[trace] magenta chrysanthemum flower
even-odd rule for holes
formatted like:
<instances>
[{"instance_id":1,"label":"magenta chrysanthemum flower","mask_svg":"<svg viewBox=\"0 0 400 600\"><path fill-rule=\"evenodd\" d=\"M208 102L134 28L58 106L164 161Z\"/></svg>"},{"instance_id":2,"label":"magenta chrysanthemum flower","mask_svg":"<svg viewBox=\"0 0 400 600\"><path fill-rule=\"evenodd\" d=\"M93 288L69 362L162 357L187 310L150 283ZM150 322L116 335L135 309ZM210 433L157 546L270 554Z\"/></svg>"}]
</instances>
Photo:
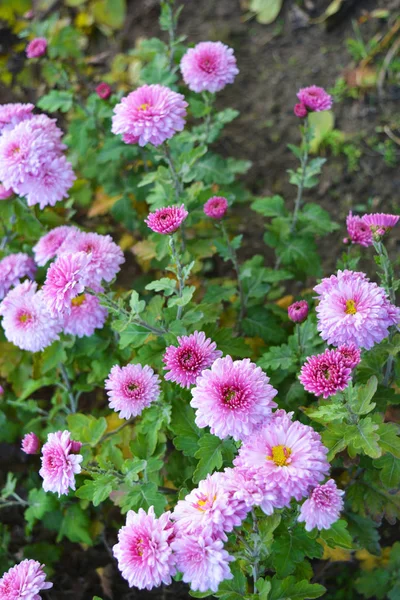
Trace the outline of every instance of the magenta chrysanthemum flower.
<instances>
[{"instance_id":1,"label":"magenta chrysanthemum flower","mask_svg":"<svg viewBox=\"0 0 400 600\"><path fill-rule=\"evenodd\" d=\"M39 439L36 435L35 433L27 433L22 440L21 444L21 448L24 453L29 454L36 454L38 451L40 447L40 443Z\"/></svg>"},{"instance_id":2,"label":"magenta chrysanthemum flower","mask_svg":"<svg viewBox=\"0 0 400 600\"><path fill-rule=\"evenodd\" d=\"M0 384L0 395L1 397L4 393L4 389Z\"/></svg>"},{"instance_id":3,"label":"magenta chrysanthemum flower","mask_svg":"<svg viewBox=\"0 0 400 600\"><path fill-rule=\"evenodd\" d=\"M118 562L118 567L124 577L128 582L130 587L136 587L140 589L150 589L160 586L162 582L168 586L171 582L171 578L176 572L174 555L172 554L171 543L174 536L174 527L170 520L170 513L166 512L157 519L154 512L154 508L150 507L147 515L141 507L137 513L131 510L127 514L126 525L119 530L118 537L118 542L113 548L113 552Z\"/></svg>"},{"instance_id":4,"label":"magenta chrysanthemum flower","mask_svg":"<svg viewBox=\"0 0 400 600\"><path fill-rule=\"evenodd\" d=\"M49 261L56 256L61 246L66 240L68 236L73 235L80 231L74 226L60 226L53 229L48 233L40 238L33 248L36 263L40 266L44 266Z\"/></svg>"},{"instance_id":5,"label":"magenta chrysanthemum flower","mask_svg":"<svg viewBox=\"0 0 400 600\"><path fill-rule=\"evenodd\" d=\"M301 104L305 106L308 111L313 112L318 112L323 111L330 110L332 106L332 98L323 88L313 85L308 87L300 89L297 96Z\"/></svg>"},{"instance_id":6,"label":"magenta chrysanthemum flower","mask_svg":"<svg viewBox=\"0 0 400 600\"><path fill-rule=\"evenodd\" d=\"M0 183L0 200L5 200L12 196L14 192L13 191L13 190L9 188L5 188L5 186Z\"/></svg>"},{"instance_id":7,"label":"magenta chrysanthemum flower","mask_svg":"<svg viewBox=\"0 0 400 600\"><path fill-rule=\"evenodd\" d=\"M27 175L25 179L17 187L18 193L26 197L28 206L39 204L41 210L47 205L54 206L57 202L69 197L68 191L71 187L76 178L71 165L64 156L53 156L47 161L42 163L40 172L36 175Z\"/></svg>"},{"instance_id":8,"label":"magenta chrysanthemum flower","mask_svg":"<svg viewBox=\"0 0 400 600\"><path fill-rule=\"evenodd\" d=\"M148 227L157 233L164 234L171 234L178 230L183 221L185 220L188 214L183 204L180 206L171 206L158 209L153 213L150 213L145 221Z\"/></svg>"},{"instance_id":9,"label":"magenta chrysanthemum flower","mask_svg":"<svg viewBox=\"0 0 400 600\"><path fill-rule=\"evenodd\" d=\"M358 216L353 216L351 210L346 219L347 230L350 237L351 243L361 245L365 247L372 245L372 233L369 227L365 222L364 219Z\"/></svg>"},{"instance_id":10,"label":"magenta chrysanthemum flower","mask_svg":"<svg viewBox=\"0 0 400 600\"><path fill-rule=\"evenodd\" d=\"M333 523L337 521L340 517L340 513L343 509L344 504L342 497L344 494L343 490L338 489L334 480L331 479L323 485L319 485L313 489L309 497L302 506L298 521L305 522L305 529L310 532L313 528L324 529L329 529Z\"/></svg>"},{"instance_id":11,"label":"magenta chrysanthemum flower","mask_svg":"<svg viewBox=\"0 0 400 600\"><path fill-rule=\"evenodd\" d=\"M201 92L206 91L214 93L223 89L227 84L231 84L239 72L234 54L233 49L220 42L208 42L198 43L194 48L187 50L181 61L180 66L183 78L185 82L192 91L197 92Z\"/></svg>"},{"instance_id":12,"label":"magenta chrysanthemum flower","mask_svg":"<svg viewBox=\"0 0 400 600\"><path fill-rule=\"evenodd\" d=\"M232 436L237 441L252 433L256 425L271 416L271 409L277 405L272 400L278 392L268 383L269 379L262 370L248 359L233 361L230 355L215 361L210 369L203 371L196 381L196 386L192 390L191 406L196 409L196 424L201 428L209 426L211 433L223 439L228 436Z\"/></svg>"},{"instance_id":13,"label":"magenta chrysanthemum flower","mask_svg":"<svg viewBox=\"0 0 400 600\"><path fill-rule=\"evenodd\" d=\"M22 349L32 352L40 351L52 344L55 340L59 339L59 334L61 330L61 325L58 318L54 318L50 313L44 300L42 292L36 292L37 285L33 282L26 281L20 284L7 294L0 306L0 313L3 317L2 324L7 340Z\"/></svg>"},{"instance_id":14,"label":"magenta chrysanthemum flower","mask_svg":"<svg viewBox=\"0 0 400 600\"><path fill-rule=\"evenodd\" d=\"M120 412L119 417L127 419L138 416L145 408L158 399L160 392L160 384L158 375L156 375L151 367L138 364L130 364L121 368L117 364L112 368L108 378L105 382L105 388L109 397L109 406L117 412Z\"/></svg>"},{"instance_id":15,"label":"magenta chrysanthemum flower","mask_svg":"<svg viewBox=\"0 0 400 600\"><path fill-rule=\"evenodd\" d=\"M26 49L26 54L28 58L36 58L41 56L45 54L47 47L47 39L39 37L30 41Z\"/></svg>"},{"instance_id":16,"label":"magenta chrysanthemum flower","mask_svg":"<svg viewBox=\"0 0 400 600\"><path fill-rule=\"evenodd\" d=\"M34 105L29 103L25 104L17 103L10 103L6 104L0 105L0 134L11 129L19 123L32 117L32 112L34 108Z\"/></svg>"},{"instance_id":17,"label":"magenta chrysanthemum flower","mask_svg":"<svg viewBox=\"0 0 400 600\"><path fill-rule=\"evenodd\" d=\"M338 347L337 351L342 357L344 363L347 368L353 369L360 363L361 359L361 350L353 343L348 344L344 344Z\"/></svg>"},{"instance_id":18,"label":"magenta chrysanthemum flower","mask_svg":"<svg viewBox=\"0 0 400 600\"><path fill-rule=\"evenodd\" d=\"M91 336L97 328L102 328L107 318L108 312L106 308L100 305L98 298L89 294L81 294L72 299L71 304L71 311L63 316L63 329L64 333L74 335L78 337Z\"/></svg>"},{"instance_id":19,"label":"magenta chrysanthemum flower","mask_svg":"<svg viewBox=\"0 0 400 600\"><path fill-rule=\"evenodd\" d=\"M0 261L0 301L6 295L10 288L20 283L20 280L26 277L33 278L36 272L36 266L34 260L25 253L15 253L7 256Z\"/></svg>"},{"instance_id":20,"label":"magenta chrysanthemum flower","mask_svg":"<svg viewBox=\"0 0 400 600\"><path fill-rule=\"evenodd\" d=\"M297 421L292 422L291 418L293 413L287 413L279 409L269 421L250 436L245 439L234 462L236 466L244 468L256 468L259 477L263 477L268 483L273 483L279 493L279 508L289 504L292 496L298 501L307 494L310 487L318 484L326 475L329 470L329 464L326 458L328 450L323 445L319 434L315 432L312 428Z\"/></svg>"},{"instance_id":21,"label":"magenta chrysanthemum flower","mask_svg":"<svg viewBox=\"0 0 400 600\"><path fill-rule=\"evenodd\" d=\"M301 102L302 103L297 103L294 107L294 113L296 117L302 118L306 117L308 113L307 110L306 106Z\"/></svg>"},{"instance_id":22,"label":"magenta chrysanthemum flower","mask_svg":"<svg viewBox=\"0 0 400 600\"><path fill-rule=\"evenodd\" d=\"M77 231L72 235L68 236L64 243L59 247L58 254L81 252L85 253L89 258L86 270L89 287L96 291L102 291L101 283L104 279L107 282L111 282L120 270L120 265L125 262L125 258L121 249L112 239L110 235L102 235L95 233L86 233L81 231Z\"/></svg>"},{"instance_id":23,"label":"magenta chrysanthemum flower","mask_svg":"<svg viewBox=\"0 0 400 600\"><path fill-rule=\"evenodd\" d=\"M104 82L101 82L96 88L95 90L98 96L102 99L108 99L111 95L112 91L111 86Z\"/></svg>"},{"instance_id":24,"label":"magenta chrysanthemum flower","mask_svg":"<svg viewBox=\"0 0 400 600\"><path fill-rule=\"evenodd\" d=\"M288 316L291 321L296 323L300 323L304 322L307 318L309 310L308 303L303 300L291 304L288 308Z\"/></svg>"},{"instance_id":25,"label":"magenta chrysanthemum flower","mask_svg":"<svg viewBox=\"0 0 400 600\"><path fill-rule=\"evenodd\" d=\"M319 304L316 308L318 320L318 329L322 337L328 344L337 345L353 343L359 347L369 349L387 337L389 326L397 324L400 320L400 310L389 303L386 292L375 283L370 282L364 273L344 270L324 280L313 289L318 293Z\"/></svg>"},{"instance_id":26,"label":"magenta chrysanthemum flower","mask_svg":"<svg viewBox=\"0 0 400 600\"><path fill-rule=\"evenodd\" d=\"M211 218L216 219L220 219L224 216L226 212L228 207L228 203L227 199L223 197L213 196L206 202L203 209L205 214Z\"/></svg>"},{"instance_id":27,"label":"magenta chrysanthemum flower","mask_svg":"<svg viewBox=\"0 0 400 600\"><path fill-rule=\"evenodd\" d=\"M183 573L183 581L190 584L191 590L205 592L209 590L216 592L220 583L233 578L229 565L229 563L235 559L224 549L222 540L211 535L208 532L200 531L193 535L185 535L177 537L171 544L177 564L177 569Z\"/></svg>"},{"instance_id":28,"label":"magenta chrysanthemum flower","mask_svg":"<svg viewBox=\"0 0 400 600\"><path fill-rule=\"evenodd\" d=\"M373 233L378 233L379 235L383 235L397 224L400 218L400 216L396 215L381 213L376 213L372 214L367 214L362 217L363 222L368 226Z\"/></svg>"},{"instance_id":29,"label":"magenta chrysanthemum flower","mask_svg":"<svg viewBox=\"0 0 400 600\"><path fill-rule=\"evenodd\" d=\"M306 391L322 397L327 398L346 388L351 380L351 371L341 353L335 350L331 350L327 349L324 353L306 358L306 362L302 367L299 379Z\"/></svg>"},{"instance_id":30,"label":"magenta chrysanthemum flower","mask_svg":"<svg viewBox=\"0 0 400 600\"><path fill-rule=\"evenodd\" d=\"M54 584L50 582L46 582L46 575L43 570L44 565L32 559L26 559L19 563L7 571L0 580L0 596L1 600L41 600L40 591L50 589Z\"/></svg>"},{"instance_id":31,"label":"magenta chrysanthemum flower","mask_svg":"<svg viewBox=\"0 0 400 600\"><path fill-rule=\"evenodd\" d=\"M206 337L205 333L196 331L188 336L182 336L177 338L179 346L172 346L167 347L163 360L166 366L164 368L168 371L164 378L167 380L174 381L184 388L188 388L196 382L196 378L205 369L211 366L216 359L222 356L222 352L216 349L216 344Z\"/></svg>"},{"instance_id":32,"label":"magenta chrysanthemum flower","mask_svg":"<svg viewBox=\"0 0 400 600\"><path fill-rule=\"evenodd\" d=\"M172 91L167 87L157 84L152 85L144 85L132 92L126 97L122 98L121 102L115 106L112 122L112 133L117 134L128 134L135 137L141 147L149 143L158 146L175 135L176 132L184 130L187 103L183 95Z\"/></svg>"},{"instance_id":33,"label":"magenta chrysanthemum flower","mask_svg":"<svg viewBox=\"0 0 400 600\"><path fill-rule=\"evenodd\" d=\"M87 267L90 261L90 257L83 252L77 252L73 254L66 253L58 257L56 261L51 264L47 272L46 279L43 288L43 295L50 311L55 314L71 313L71 301L85 290L85 285L89 284Z\"/></svg>"},{"instance_id":34,"label":"magenta chrysanthemum flower","mask_svg":"<svg viewBox=\"0 0 400 600\"><path fill-rule=\"evenodd\" d=\"M43 487L44 491L57 492L59 497L64 494L68 494L69 489L75 490L75 474L81 473L81 468L80 464L84 458L80 455L72 453L76 448L70 438L71 434L66 430L48 434L47 440L42 449L42 454L41 458L42 464L39 474L43 479Z\"/></svg>"}]
</instances>

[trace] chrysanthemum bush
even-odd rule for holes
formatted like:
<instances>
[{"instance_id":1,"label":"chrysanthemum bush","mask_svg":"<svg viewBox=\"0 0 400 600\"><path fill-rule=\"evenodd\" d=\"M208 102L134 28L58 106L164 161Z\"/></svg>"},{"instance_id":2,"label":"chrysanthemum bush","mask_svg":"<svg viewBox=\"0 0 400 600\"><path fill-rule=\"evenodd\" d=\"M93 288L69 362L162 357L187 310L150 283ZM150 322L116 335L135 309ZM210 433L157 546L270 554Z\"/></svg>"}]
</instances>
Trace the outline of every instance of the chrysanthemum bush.
<instances>
[{"instance_id":1,"label":"chrysanthemum bush","mask_svg":"<svg viewBox=\"0 0 400 600\"><path fill-rule=\"evenodd\" d=\"M236 178L251 166L246 160L218 155L214 144L225 124L238 116L236 110L221 107L217 93L227 85L237 85L238 66L233 49L222 43L205 41L189 50L176 35L177 17L171 2L162 2L160 23L170 41L143 40L134 51L142 66L137 90L106 84L69 90L70 103L62 123L40 111L57 112L63 89L49 91L37 104L0 105L1 257L0 264L1 326L0 357L1 441L20 445L26 471L10 472L0 497L0 510L17 505L30 551L11 545L2 557L5 574L0 581L1 598L35 600L50 586L44 573L54 574L60 554L48 550L64 539L87 545L105 544L127 586L149 590L181 579L189 585L191 596L252 599L313 598L333 593L339 584L320 563L341 551L380 554L380 538L399 517L400 447L396 422L400 373L398 360L400 311L395 297L399 283L385 245L396 230L398 215L349 213L346 223L334 223L326 210L308 200L325 160L311 155L315 112L335 109L329 92L313 84L293 92L293 119L298 121L300 145L289 145L300 165L289 173L294 198L270 197L254 198ZM265 243L276 252L273 260L257 255L242 261L237 204L248 202L246 223L265 217ZM318 249L329 232L347 244L333 274L322 272ZM44 68L52 57L51 37L31 41L26 54ZM100 195L113 199L110 214L93 221L88 218ZM343 594L353 586L369 598L364 578L356 579L353 571L342 582ZM393 600L394 578L387 577L385 592ZM245 235L247 254L252 248L251 231ZM41 32L51 31L50 24L42 23ZM45 542L35 543L38 530Z\"/></svg>"}]
</instances>

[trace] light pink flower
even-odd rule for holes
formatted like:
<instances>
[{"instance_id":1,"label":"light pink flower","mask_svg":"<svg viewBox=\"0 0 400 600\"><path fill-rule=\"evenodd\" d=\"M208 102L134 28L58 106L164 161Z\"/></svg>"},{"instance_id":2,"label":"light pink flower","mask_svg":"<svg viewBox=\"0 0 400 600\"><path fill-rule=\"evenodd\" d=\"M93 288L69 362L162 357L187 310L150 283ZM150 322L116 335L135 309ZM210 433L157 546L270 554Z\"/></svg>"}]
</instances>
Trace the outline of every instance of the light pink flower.
<instances>
[{"instance_id":1,"label":"light pink flower","mask_svg":"<svg viewBox=\"0 0 400 600\"><path fill-rule=\"evenodd\" d=\"M8 189L6 188L0 182L0 200L4 200L9 198L9 197L13 195L13 190L9 188Z\"/></svg>"},{"instance_id":2,"label":"light pink flower","mask_svg":"<svg viewBox=\"0 0 400 600\"><path fill-rule=\"evenodd\" d=\"M53 229L39 239L35 246L33 248L36 263L40 266L44 266L47 262L56 256L61 246L66 240L68 236L76 234L79 230L73 226L60 226Z\"/></svg>"},{"instance_id":3,"label":"light pink flower","mask_svg":"<svg viewBox=\"0 0 400 600\"><path fill-rule=\"evenodd\" d=\"M81 294L72 299L71 304L71 311L63 315L63 329L64 333L74 335L80 338L86 336L92 336L96 328L102 328L107 318L108 312L106 308L100 305L98 298L89 294Z\"/></svg>"},{"instance_id":4,"label":"light pink flower","mask_svg":"<svg viewBox=\"0 0 400 600\"><path fill-rule=\"evenodd\" d=\"M308 113L307 110L306 106L301 102L302 103L297 103L294 107L294 113L296 117L302 118L306 117Z\"/></svg>"},{"instance_id":5,"label":"light pink flower","mask_svg":"<svg viewBox=\"0 0 400 600\"><path fill-rule=\"evenodd\" d=\"M206 337L205 333L196 331L188 336L178 336L178 346L168 346L164 355L163 360L166 366L163 368L168 371L165 376L166 380L174 381L184 388L188 388L195 383L198 375L205 369L211 366L216 359L222 356L222 352L216 349L216 344Z\"/></svg>"},{"instance_id":6,"label":"light pink flower","mask_svg":"<svg viewBox=\"0 0 400 600\"><path fill-rule=\"evenodd\" d=\"M188 50L182 58L180 66L183 78L185 82L192 91L197 92L209 91L213 93L222 90L227 84L231 84L239 72L236 62L233 49L220 42L208 42L200 42L195 47Z\"/></svg>"},{"instance_id":7,"label":"light pink flower","mask_svg":"<svg viewBox=\"0 0 400 600\"><path fill-rule=\"evenodd\" d=\"M391 305L384 289L369 281L364 273L355 272L344 270L324 280L313 289L318 293L319 304L316 308L319 329L322 338L329 344L336 345L355 343L358 347L369 349L387 337L389 326L397 324L400 320L400 309Z\"/></svg>"},{"instance_id":8,"label":"light pink flower","mask_svg":"<svg viewBox=\"0 0 400 600\"><path fill-rule=\"evenodd\" d=\"M119 530L118 537L118 542L113 548L113 552L118 562L118 568L131 587L150 590L154 587L158 587L163 583L167 585L171 584L171 578L176 572L174 555L172 554L171 543L174 536L174 529L170 519L170 513L166 512L159 519L155 517L154 508L150 507L147 515L141 507L137 513L131 510L127 514L126 525Z\"/></svg>"},{"instance_id":9,"label":"light pink flower","mask_svg":"<svg viewBox=\"0 0 400 600\"><path fill-rule=\"evenodd\" d=\"M253 507L258 506L262 509L265 514L271 515L276 507L283 505L279 497L280 493L273 482L268 482L258 468L238 467L225 469L220 479L220 484L223 488L224 493L228 494L229 500L229 505L235 505L235 513L244 519L246 515Z\"/></svg>"},{"instance_id":10,"label":"light pink flower","mask_svg":"<svg viewBox=\"0 0 400 600\"><path fill-rule=\"evenodd\" d=\"M343 358L342 354L335 350L331 350L327 349L324 353L306 358L306 362L302 367L299 379L306 391L322 397L327 398L346 388L351 380L351 370L347 365L347 361Z\"/></svg>"},{"instance_id":11,"label":"light pink flower","mask_svg":"<svg viewBox=\"0 0 400 600\"><path fill-rule=\"evenodd\" d=\"M42 464L39 474L43 479L43 487L44 491L57 492L59 497L64 494L68 494L69 489L75 490L75 474L81 473L81 468L80 464L84 458L81 455L73 454L71 435L69 431L65 430L49 434L47 440L42 449L42 454L41 458Z\"/></svg>"},{"instance_id":12,"label":"light pink flower","mask_svg":"<svg viewBox=\"0 0 400 600\"><path fill-rule=\"evenodd\" d=\"M40 447L40 443L39 439L36 435L35 433L27 433L22 440L21 447L23 452L27 454L36 454L38 451Z\"/></svg>"},{"instance_id":13,"label":"light pink flower","mask_svg":"<svg viewBox=\"0 0 400 600\"><path fill-rule=\"evenodd\" d=\"M148 217L145 222L152 231L162 234L171 234L178 230L183 221L185 220L188 214L183 204L180 206L170 206L158 209L153 213L149 213Z\"/></svg>"},{"instance_id":14,"label":"light pink flower","mask_svg":"<svg viewBox=\"0 0 400 600\"><path fill-rule=\"evenodd\" d=\"M361 359L361 350L353 343L345 344L341 345L337 348L337 352L340 353L345 364L348 368L353 369L360 363Z\"/></svg>"},{"instance_id":15,"label":"light pink flower","mask_svg":"<svg viewBox=\"0 0 400 600\"><path fill-rule=\"evenodd\" d=\"M51 264L47 272L46 279L43 288L43 296L51 313L55 314L71 313L71 300L83 292L88 282L88 276L87 267L90 261L90 257L83 252L77 252L73 254L63 254L58 257L56 261Z\"/></svg>"},{"instance_id":16,"label":"light pink flower","mask_svg":"<svg viewBox=\"0 0 400 600\"><path fill-rule=\"evenodd\" d=\"M394 227L398 223L400 216L396 215L381 213L375 213L373 214L367 214L362 217L363 221L369 227L373 233L378 233L382 235L387 231Z\"/></svg>"},{"instance_id":17,"label":"light pink flower","mask_svg":"<svg viewBox=\"0 0 400 600\"><path fill-rule=\"evenodd\" d=\"M172 91L167 87L157 84L143 86L130 93L127 97L122 98L121 102L115 106L112 122L112 133L117 134L128 134L137 138L140 147L150 143L157 147L167 140L174 136L176 132L184 130L187 103L182 95Z\"/></svg>"},{"instance_id":18,"label":"light pink flower","mask_svg":"<svg viewBox=\"0 0 400 600\"><path fill-rule=\"evenodd\" d=\"M220 583L233 578L229 565L229 563L235 559L224 549L222 540L212 535L205 531L198 531L196 534L179 536L171 544L177 563L177 569L183 573L183 581L190 584L191 590L205 592L209 590L216 592Z\"/></svg>"},{"instance_id":19,"label":"light pink flower","mask_svg":"<svg viewBox=\"0 0 400 600\"><path fill-rule=\"evenodd\" d=\"M34 108L34 105L29 103L25 104L17 103L10 103L6 104L0 105L0 134L11 129L16 125L21 122L28 119L32 118L32 112Z\"/></svg>"},{"instance_id":20,"label":"light pink flower","mask_svg":"<svg viewBox=\"0 0 400 600\"><path fill-rule=\"evenodd\" d=\"M305 522L305 530L310 531L316 527L320 530L323 529L329 529L333 523L337 521L340 517L340 513L343 509L343 501L342 497L344 494L343 490L338 489L334 480L331 479L323 485L319 485L313 489L309 497L302 506L298 521Z\"/></svg>"},{"instance_id":21,"label":"light pink flower","mask_svg":"<svg viewBox=\"0 0 400 600\"><path fill-rule=\"evenodd\" d=\"M20 283L21 279L26 277L33 278L36 272L36 266L34 260L25 253L18 253L14 254L11 254L0 260L0 301L6 295L10 288Z\"/></svg>"},{"instance_id":22,"label":"light pink flower","mask_svg":"<svg viewBox=\"0 0 400 600\"><path fill-rule=\"evenodd\" d=\"M41 56L46 53L47 45L47 39L40 37L39 38L35 38L28 43L26 50L26 54L28 58L36 58Z\"/></svg>"},{"instance_id":23,"label":"light pink flower","mask_svg":"<svg viewBox=\"0 0 400 600\"><path fill-rule=\"evenodd\" d=\"M313 85L308 87L300 89L297 96L300 101L300 103L304 105L307 110L311 112L318 112L323 111L330 110L332 106L332 98L323 88Z\"/></svg>"},{"instance_id":24,"label":"light pink flower","mask_svg":"<svg viewBox=\"0 0 400 600\"><path fill-rule=\"evenodd\" d=\"M196 424L201 428L209 426L211 433L223 439L228 436L232 436L235 440L239 440L246 436L251 434L256 426L270 417L272 408L277 404L272 400L278 392L269 383L269 379L262 370L248 359L233 361L230 355L215 361L210 369L206 370L197 378L196 385L192 390L191 406L196 409Z\"/></svg>"},{"instance_id":25,"label":"light pink flower","mask_svg":"<svg viewBox=\"0 0 400 600\"><path fill-rule=\"evenodd\" d=\"M205 214L211 218L216 219L221 219L225 214L227 210L228 206L227 199L223 197L213 196L206 202L203 208Z\"/></svg>"},{"instance_id":26,"label":"light pink flower","mask_svg":"<svg viewBox=\"0 0 400 600\"><path fill-rule=\"evenodd\" d=\"M102 99L107 99L111 96L112 90L109 84L105 83L106 82L101 82L96 88L96 92L98 96Z\"/></svg>"},{"instance_id":27,"label":"light pink flower","mask_svg":"<svg viewBox=\"0 0 400 600\"><path fill-rule=\"evenodd\" d=\"M346 219L347 230L350 237L351 243L361 245L365 247L372 245L372 234L369 226L365 223L364 219L358 216L353 216L351 210Z\"/></svg>"},{"instance_id":28,"label":"light pink flower","mask_svg":"<svg viewBox=\"0 0 400 600\"><path fill-rule=\"evenodd\" d=\"M300 323L304 322L307 318L309 310L308 303L303 300L291 304L288 308L288 316L291 321L296 323Z\"/></svg>"},{"instance_id":29,"label":"light pink flower","mask_svg":"<svg viewBox=\"0 0 400 600\"><path fill-rule=\"evenodd\" d=\"M43 570L44 565L32 559L25 559L20 563L11 568L4 574L0 580L0 596L1 600L41 600L40 591L49 589L54 585L50 582L46 582L46 575Z\"/></svg>"},{"instance_id":30,"label":"light pink flower","mask_svg":"<svg viewBox=\"0 0 400 600\"><path fill-rule=\"evenodd\" d=\"M71 187L76 178L71 165L64 156L51 156L48 161L43 161L40 172L35 175L27 175L24 180L16 188L19 194L26 197L28 206L39 204L40 210L47 206L54 206L57 202L69 197L68 191Z\"/></svg>"},{"instance_id":31,"label":"light pink flower","mask_svg":"<svg viewBox=\"0 0 400 600\"><path fill-rule=\"evenodd\" d=\"M105 382L105 388L109 397L109 406L117 412L120 412L119 417L127 419L137 416L147 407L153 402L157 400L160 394L160 386L158 374L157 376L151 367L138 364L130 364L121 368L117 364L112 368L108 378Z\"/></svg>"},{"instance_id":32,"label":"light pink flower","mask_svg":"<svg viewBox=\"0 0 400 600\"><path fill-rule=\"evenodd\" d=\"M328 450L323 445L319 434L315 432L312 428L297 421L291 422L292 414L279 409L274 416L250 436L244 440L238 455L233 462L237 467L257 469L258 477L263 477L267 482L275 485L279 503L276 507L282 507L289 504L292 496L298 501L307 494L311 486L315 486L325 477L329 470L329 464L326 458Z\"/></svg>"}]
</instances>

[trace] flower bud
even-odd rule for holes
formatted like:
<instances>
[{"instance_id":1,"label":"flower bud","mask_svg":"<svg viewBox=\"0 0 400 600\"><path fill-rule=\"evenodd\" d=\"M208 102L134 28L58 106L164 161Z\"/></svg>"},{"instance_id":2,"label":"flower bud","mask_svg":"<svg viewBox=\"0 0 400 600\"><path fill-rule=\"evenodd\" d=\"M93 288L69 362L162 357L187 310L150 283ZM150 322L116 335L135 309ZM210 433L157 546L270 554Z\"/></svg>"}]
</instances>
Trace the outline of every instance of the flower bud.
<instances>
[{"instance_id":1,"label":"flower bud","mask_svg":"<svg viewBox=\"0 0 400 600\"><path fill-rule=\"evenodd\" d=\"M106 83L105 82L101 82L96 88L96 90L95 90L97 94L100 98L105 100L109 98L112 92L112 90L110 86Z\"/></svg>"},{"instance_id":2,"label":"flower bud","mask_svg":"<svg viewBox=\"0 0 400 600\"><path fill-rule=\"evenodd\" d=\"M40 443L39 439L36 435L35 433L29 433L24 436L24 437L21 444L22 451L27 454L36 454L38 451L40 447Z\"/></svg>"},{"instance_id":3,"label":"flower bud","mask_svg":"<svg viewBox=\"0 0 400 600\"><path fill-rule=\"evenodd\" d=\"M308 305L306 301L302 300L291 304L288 308L288 313L289 319L293 322L297 323L301 323L306 320L308 315L309 309Z\"/></svg>"}]
</instances>

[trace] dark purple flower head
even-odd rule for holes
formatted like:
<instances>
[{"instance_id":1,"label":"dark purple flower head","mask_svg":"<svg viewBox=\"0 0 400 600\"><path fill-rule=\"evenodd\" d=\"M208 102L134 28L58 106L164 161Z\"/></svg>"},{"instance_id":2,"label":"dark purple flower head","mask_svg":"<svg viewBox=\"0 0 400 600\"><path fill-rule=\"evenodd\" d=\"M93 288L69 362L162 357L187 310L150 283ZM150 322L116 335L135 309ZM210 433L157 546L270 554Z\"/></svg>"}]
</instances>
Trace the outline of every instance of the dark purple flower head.
<instances>
[{"instance_id":1,"label":"dark purple flower head","mask_svg":"<svg viewBox=\"0 0 400 600\"><path fill-rule=\"evenodd\" d=\"M300 101L300 103L304 105L308 112L319 112L323 111L330 110L332 106L332 98L323 88L313 85L308 87L300 89L297 96Z\"/></svg>"},{"instance_id":2,"label":"dark purple flower head","mask_svg":"<svg viewBox=\"0 0 400 600\"><path fill-rule=\"evenodd\" d=\"M105 82L101 82L96 88L96 90L95 90L97 94L100 98L105 100L109 98L112 92L112 90L110 86L106 83Z\"/></svg>"},{"instance_id":3,"label":"dark purple flower head","mask_svg":"<svg viewBox=\"0 0 400 600\"><path fill-rule=\"evenodd\" d=\"M216 219L221 219L225 214L227 210L228 206L228 202L226 198L217 196L213 196L206 202L203 209L205 214L211 218Z\"/></svg>"},{"instance_id":4,"label":"dark purple flower head","mask_svg":"<svg viewBox=\"0 0 400 600\"><path fill-rule=\"evenodd\" d=\"M180 206L170 206L158 209L154 213L150 213L145 221L148 227L157 233L164 234L171 234L177 231L182 223L188 215L188 213L183 204Z\"/></svg>"},{"instance_id":5,"label":"dark purple flower head","mask_svg":"<svg viewBox=\"0 0 400 600\"><path fill-rule=\"evenodd\" d=\"M306 320L308 315L309 309L307 302L303 300L291 304L288 308L288 313L289 319L293 322L297 323L301 323Z\"/></svg>"},{"instance_id":6,"label":"dark purple flower head","mask_svg":"<svg viewBox=\"0 0 400 600\"><path fill-rule=\"evenodd\" d=\"M306 106L302 103L297 103L294 107L294 113L296 117L302 118L306 117L308 113L307 110Z\"/></svg>"}]
</instances>

